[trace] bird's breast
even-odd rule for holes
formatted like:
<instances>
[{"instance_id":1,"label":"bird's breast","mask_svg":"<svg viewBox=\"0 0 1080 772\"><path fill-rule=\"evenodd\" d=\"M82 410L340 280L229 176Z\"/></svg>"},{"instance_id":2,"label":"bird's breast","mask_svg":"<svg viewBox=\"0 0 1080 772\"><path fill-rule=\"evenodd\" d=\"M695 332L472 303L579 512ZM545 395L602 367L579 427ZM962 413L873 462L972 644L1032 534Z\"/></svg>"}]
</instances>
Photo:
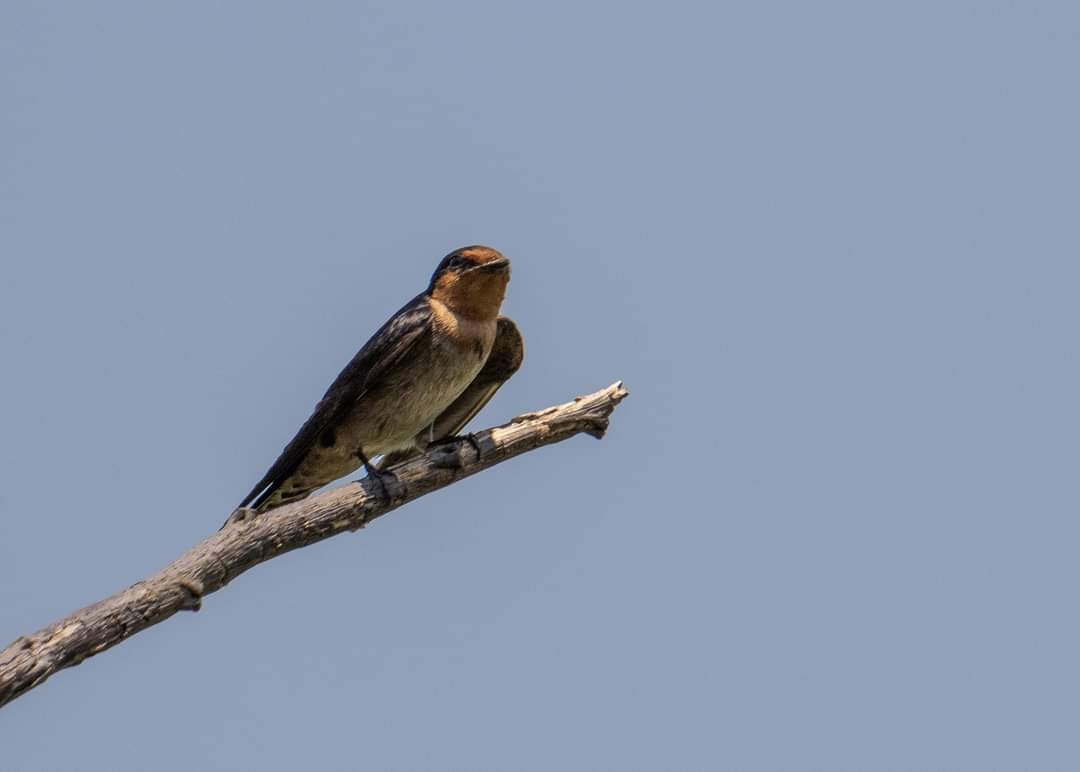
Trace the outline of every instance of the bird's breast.
<instances>
[{"instance_id":1,"label":"bird's breast","mask_svg":"<svg viewBox=\"0 0 1080 772\"><path fill-rule=\"evenodd\" d=\"M494 342L496 322L485 323L461 318L451 314L440 317L436 309L429 335L425 335L399 364L386 374L381 383L361 396L346 423L344 434L370 457L411 446L415 437L432 423L472 382L484 365Z\"/></svg>"}]
</instances>

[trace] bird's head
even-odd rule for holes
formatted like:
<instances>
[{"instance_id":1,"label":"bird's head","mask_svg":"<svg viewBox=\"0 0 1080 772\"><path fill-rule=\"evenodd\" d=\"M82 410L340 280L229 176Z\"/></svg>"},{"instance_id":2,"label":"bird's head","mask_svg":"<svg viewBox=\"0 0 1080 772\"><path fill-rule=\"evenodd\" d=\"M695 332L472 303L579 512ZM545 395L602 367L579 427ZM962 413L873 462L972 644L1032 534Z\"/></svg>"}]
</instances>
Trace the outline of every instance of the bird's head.
<instances>
[{"instance_id":1,"label":"bird's head","mask_svg":"<svg viewBox=\"0 0 1080 772\"><path fill-rule=\"evenodd\" d=\"M462 248L450 253L440 262L433 275L428 290L431 296L445 304L456 313L469 318L483 319L496 318L510 277L510 260L491 247L476 245Z\"/></svg>"}]
</instances>

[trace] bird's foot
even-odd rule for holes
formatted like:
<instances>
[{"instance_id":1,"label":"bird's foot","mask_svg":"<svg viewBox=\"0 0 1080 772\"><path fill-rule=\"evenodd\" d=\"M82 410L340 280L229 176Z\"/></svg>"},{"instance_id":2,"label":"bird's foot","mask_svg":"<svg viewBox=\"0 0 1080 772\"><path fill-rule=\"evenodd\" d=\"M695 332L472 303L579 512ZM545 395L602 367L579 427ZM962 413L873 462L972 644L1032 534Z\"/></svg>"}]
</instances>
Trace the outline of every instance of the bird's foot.
<instances>
[{"instance_id":1,"label":"bird's foot","mask_svg":"<svg viewBox=\"0 0 1080 772\"><path fill-rule=\"evenodd\" d=\"M481 451L478 440L472 432L466 434L442 439L435 442L428 446L427 451L432 462L436 467L450 469L459 469L465 464L461 456L461 451L466 443L472 446L478 460L481 455Z\"/></svg>"},{"instance_id":2,"label":"bird's foot","mask_svg":"<svg viewBox=\"0 0 1080 772\"><path fill-rule=\"evenodd\" d=\"M220 528L223 529L231 525L238 523L245 522L257 516L258 512L254 509L246 507L237 507L230 515Z\"/></svg>"},{"instance_id":3,"label":"bird's foot","mask_svg":"<svg viewBox=\"0 0 1080 772\"><path fill-rule=\"evenodd\" d=\"M358 479L356 482L361 485L364 480L373 480L381 490L382 497L389 501L393 498L389 485L387 483L387 478L393 481L394 486L400 485L400 480L394 472L385 470L379 470L369 463L365 465L366 473L366 477Z\"/></svg>"}]
</instances>

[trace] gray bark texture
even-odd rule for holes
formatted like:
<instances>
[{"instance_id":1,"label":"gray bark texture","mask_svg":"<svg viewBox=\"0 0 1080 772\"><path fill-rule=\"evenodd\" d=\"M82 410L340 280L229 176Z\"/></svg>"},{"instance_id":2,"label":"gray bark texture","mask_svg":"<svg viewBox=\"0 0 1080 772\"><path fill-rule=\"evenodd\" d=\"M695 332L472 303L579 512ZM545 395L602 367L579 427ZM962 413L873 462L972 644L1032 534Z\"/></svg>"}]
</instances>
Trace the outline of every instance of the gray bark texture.
<instances>
[{"instance_id":1,"label":"gray bark texture","mask_svg":"<svg viewBox=\"0 0 1080 772\"><path fill-rule=\"evenodd\" d=\"M393 468L384 488L376 481L365 479L358 484L344 486L246 520L230 523L154 574L31 635L20 637L0 653L0 707L39 685L57 671L75 665L184 610L198 611L205 596L218 590L248 569L282 554L345 532L360 529L376 518L426 494L526 452L585 432L599 439L606 431L612 410L629 394L620 381L606 388L564 404L518 416L510 422L472 435L473 441L458 441Z\"/></svg>"}]
</instances>

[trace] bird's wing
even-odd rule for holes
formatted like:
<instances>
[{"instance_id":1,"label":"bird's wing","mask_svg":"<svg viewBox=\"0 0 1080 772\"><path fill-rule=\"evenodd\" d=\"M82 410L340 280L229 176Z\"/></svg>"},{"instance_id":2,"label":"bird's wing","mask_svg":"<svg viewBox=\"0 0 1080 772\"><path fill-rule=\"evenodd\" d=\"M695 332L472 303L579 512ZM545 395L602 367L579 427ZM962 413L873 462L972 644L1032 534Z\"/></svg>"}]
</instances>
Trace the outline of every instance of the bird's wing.
<instances>
[{"instance_id":1,"label":"bird's wing","mask_svg":"<svg viewBox=\"0 0 1080 772\"><path fill-rule=\"evenodd\" d=\"M288 444L266 474L245 498L239 506L256 508L279 488L298 468L316 441L327 428L336 426L342 417L371 386L377 383L387 370L395 366L431 329L431 312L425 293L413 299L388 320L360 350L339 374L295 436Z\"/></svg>"},{"instance_id":2,"label":"bird's wing","mask_svg":"<svg viewBox=\"0 0 1080 772\"><path fill-rule=\"evenodd\" d=\"M524 352L523 338L516 324L509 317L499 316L495 341L483 368L460 396L434 420L430 435L433 441L455 436L487 404L497 391L519 368L523 360ZM379 462L378 468L385 469L403 462L419 454L419 450L411 448L390 453Z\"/></svg>"}]
</instances>

